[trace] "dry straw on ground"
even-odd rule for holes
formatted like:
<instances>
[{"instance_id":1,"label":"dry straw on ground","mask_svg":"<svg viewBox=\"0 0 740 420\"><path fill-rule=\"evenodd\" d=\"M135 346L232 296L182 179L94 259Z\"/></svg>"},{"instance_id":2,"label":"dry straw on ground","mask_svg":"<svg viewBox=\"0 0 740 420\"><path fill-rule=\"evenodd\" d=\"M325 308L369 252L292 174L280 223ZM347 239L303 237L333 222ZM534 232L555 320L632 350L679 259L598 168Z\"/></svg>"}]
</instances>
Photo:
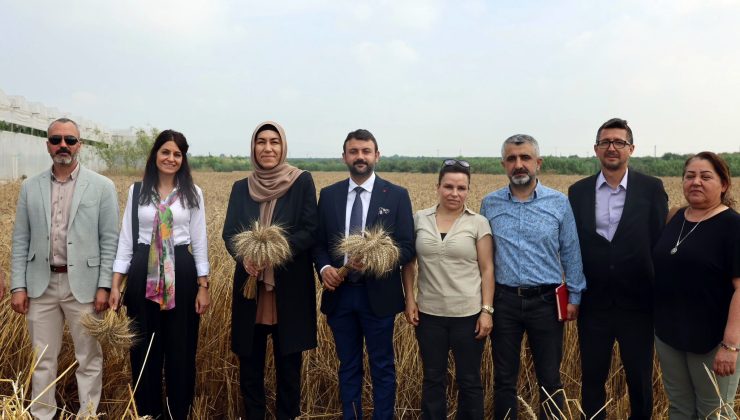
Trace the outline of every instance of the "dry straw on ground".
<instances>
[{"instance_id":1,"label":"dry straw on ground","mask_svg":"<svg viewBox=\"0 0 740 420\"><path fill-rule=\"evenodd\" d=\"M250 261L255 265L259 267L270 267L274 268L285 264L291 257L291 252L289 243L286 238L286 233L284 229L278 225L274 225L266 226L255 221L250 229L235 235L232 239L232 244L238 256L245 261ZM246 299L254 299L256 295L256 277L250 274L245 285L243 294Z\"/></svg>"},{"instance_id":2,"label":"dry straw on ground","mask_svg":"<svg viewBox=\"0 0 740 420\"><path fill-rule=\"evenodd\" d=\"M355 260L361 262L364 267L363 271L375 277L381 277L392 270L398 264L400 253L397 245L388 232L381 226L375 226L360 232L362 233L346 235L337 245L336 252L339 255L348 255L350 261ZM349 262L338 270L338 274L343 277L350 271L350 264Z\"/></svg>"},{"instance_id":3,"label":"dry straw on ground","mask_svg":"<svg viewBox=\"0 0 740 420\"><path fill-rule=\"evenodd\" d=\"M212 308L201 318L197 366L196 398L192 417L199 419L234 419L244 416L238 382L238 360L230 351L231 300L234 260L226 251L221 236L228 198L233 181L245 177L246 173L221 174L209 173L195 173L194 178L205 194L211 275ZM339 419L341 409L337 384L337 360L332 336L324 316L319 315L318 348L304 353L302 373L302 395L301 410L303 418ZM413 328L398 316L394 336L397 376L396 418L419 419L422 370ZM24 317L11 311L7 296L0 305L0 378L19 378L31 365L31 352ZM131 374L127 355L106 354L103 393L100 410L112 419L135 418L124 410L130 398ZM568 407L563 412L578 413L577 401L580 394L580 359L575 323L567 323L564 334L563 361L561 369ZM0 184L0 268L9 273L10 246L15 209L20 183ZM436 203L436 174L381 174L383 178L408 188L414 209L424 209ZM626 384L617 346L615 353L606 386L609 403L605 410L609 419L628 418L629 407ZM539 406L537 386L530 351L522 351L518 391L521 418L531 418L527 406L535 413ZM506 177L474 174L467 205L476 212L485 194L506 185ZM492 418L492 362L489 340L485 348L482 366L484 385L486 418ZM58 380L58 400L74 413L77 399L74 375L69 372ZM667 403L662 388L661 373L656 360L653 388L654 403L653 418L667 418ZM266 384L270 416L274 417L275 383L271 349L268 349ZM541 177L543 184L564 191L581 176L553 176L547 174ZM679 178L663 178L672 206L683 203ZM314 173L314 178L318 189L346 177L346 173ZM124 206L128 186L137 179L133 177L112 177L119 192L119 205ZM69 337L66 333L58 366L71 366L74 357ZM366 412L371 413L371 390L367 360L363 396ZM450 414L456 412L456 388L451 386L447 394ZM13 395L13 385L3 380L0 384L0 395ZM451 359L448 383L453 383L454 364ZM740 180L735 179L734 194L738 196Z\"/></svg>"}]
</instances>

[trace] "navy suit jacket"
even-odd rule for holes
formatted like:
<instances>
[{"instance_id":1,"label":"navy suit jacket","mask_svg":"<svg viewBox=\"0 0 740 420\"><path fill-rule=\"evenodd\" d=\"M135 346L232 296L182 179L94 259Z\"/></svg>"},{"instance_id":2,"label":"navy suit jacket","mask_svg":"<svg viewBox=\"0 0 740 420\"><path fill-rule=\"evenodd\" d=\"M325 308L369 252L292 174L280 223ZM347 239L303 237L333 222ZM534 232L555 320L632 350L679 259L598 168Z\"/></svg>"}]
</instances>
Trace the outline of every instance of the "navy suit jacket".
<instances>
[{"instance_id":1,"label":"navy suit jacket","mask_svg":"<svg viewBox=\"0 0 740 420\"><path fill-rule=\"evenodd\" d=\"M415 256L413 220L411 202L407 190L382 179L376 175L366 220L366 229L379 224L389 232L398 245L400 252L400 262L392 271L381 278L365 276L366 288L371 309L376 316L390 316L403 311L405 306L400 267L410 261ZM315 268L320 277L320 269L328 264L336 268L343 266L344 255L335 253L336 246L345 234L346 208L350 180L347 179L321 189L318 203L319 225L314 252ZM337 291L323 290L320 310L326 314L331 314L337 303Z\"/></svg>"}]
</instances>

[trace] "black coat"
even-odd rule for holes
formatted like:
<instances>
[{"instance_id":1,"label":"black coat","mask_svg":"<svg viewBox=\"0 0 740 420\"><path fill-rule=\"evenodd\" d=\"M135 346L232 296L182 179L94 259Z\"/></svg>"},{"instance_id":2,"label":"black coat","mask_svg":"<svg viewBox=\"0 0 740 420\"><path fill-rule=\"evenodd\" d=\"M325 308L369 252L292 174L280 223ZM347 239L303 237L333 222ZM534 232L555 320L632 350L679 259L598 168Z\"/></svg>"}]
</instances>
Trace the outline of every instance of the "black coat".
<instances>
[{"instance_id":1,"label":"black coat","mask_svg":"<svg viewBox=\"0 0 740 420\"><path fill-rule=\"evenodd\" d=\"M273 224L278 224L286 229L293 257L291 261L275 270L275 295L278 321L277 329L283 355L317 347L316 289L311 254L317 227L317 215L316 192L312 177L309 172L303 172L288 191L278 199L273 214ZM237 258L230 241L233 236L249 228L254 221L259 219L259 203L250 198L247 178L234 182L230 197L222 235L228 251L237 260L234 273L232 311L232 351L239 355L247 355L251 354L256 312L256 300L248 300L243 297L243 288L248 276L242 262Z\"/></svg>"},{"instance_id":2,"label":"black coat","mask_svg":"<svg viewBox=\"0 0 740 420\"><path fill-rule=\"evenodd\" d=\"M366 228L379 225L386 229L399 247L400 255L398 266L382 278L366 277L366 288L371 309L376 316L389 316L402 312L405 306L400 268L415 256L413 217L409 195L406 189L391 183L376 176L366 219ZM338 269L343 265L344 256L334 252L334 248L345 234L346 208L349 184L350 180L346 179L322 189L319 198L319 226L314 254L314 259L319 277L321 268L329 264ZM325 290L322 294L321 311L326 314L332 314L337 304L337 293Z\"/></svg>"},{"instance_id":3,"label":"black coat","mask_svg":"<svg viewBox=\"0 0 740 420\"><path fill-rule=\"evenodd\" d=\"M596 182L598 174L578 181L569 188L569 198L574 214L577 226L584 270L587 281L587 288L582 297L581 306L582 312L591 309L616 307L624 309L640 310L646 312L652 311L653 301L654 270L651 256L653 246L658 239L665 224L668 209L666 192L660 179L642 174L630 168L628 172L626 198L621 218L611 243L596 232L595 213Z\"/></svg>"}]
</instances>

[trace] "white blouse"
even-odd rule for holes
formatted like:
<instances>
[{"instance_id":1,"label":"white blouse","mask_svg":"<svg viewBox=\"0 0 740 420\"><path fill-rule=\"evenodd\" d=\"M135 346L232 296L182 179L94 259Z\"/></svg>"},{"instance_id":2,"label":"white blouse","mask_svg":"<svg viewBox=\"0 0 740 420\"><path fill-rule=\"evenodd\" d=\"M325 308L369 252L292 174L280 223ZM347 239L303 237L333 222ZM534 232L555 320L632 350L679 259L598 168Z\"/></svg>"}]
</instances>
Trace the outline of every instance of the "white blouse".
<instances>
[{"instance_id":1,"label":"white blouse","mask_svg":"<svg viewBox=\"0 0 740 420\"><path fill-rule=\"evenodd\" d=\"M195 185L199 207L190 209L183 207L179 198L170 206L173 216L173 238L175 246L190 244L195 263L198 276L207 276L209 272L209 266L207 250L207 240L204 201L201 189ZM120 233L116 258L113 267L114 272L124 274L128 273L133 254L132 227L131 212L132 206L133 184L129 189L127 203L125 209ZM138 243L150 245L156 208L152 203L146 206L138 205L139 228L138 237Z\"/></svg>"}]
</instances>

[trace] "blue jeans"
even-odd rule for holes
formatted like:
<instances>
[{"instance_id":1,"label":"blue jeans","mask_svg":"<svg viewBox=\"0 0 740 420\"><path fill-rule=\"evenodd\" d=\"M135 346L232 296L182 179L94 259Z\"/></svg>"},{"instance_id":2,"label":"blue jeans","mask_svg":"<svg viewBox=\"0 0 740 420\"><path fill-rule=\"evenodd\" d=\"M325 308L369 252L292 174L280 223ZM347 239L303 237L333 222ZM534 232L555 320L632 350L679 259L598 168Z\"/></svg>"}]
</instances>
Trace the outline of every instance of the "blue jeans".
<instances>
[{"instance_id":1,"label":"blue jeans","mask_svg":"<svg viewBox=\"0 0 740 420\"><path fill-rule=\"evenodd\" d=\"M563 324L557 320L554 290L528 297L518 296L516 292L506 290L497 284L495 291L494 304L495 310L493 323L492 342L494 369L494 415L496 419L517 419L517 380L519 375L521 342L526 331L532 353L536 375L540 391L540 404L539 415L541 419L547 418L542 403L548 400L548 393L559 407L563 407L563 401L562 386L560 375L560 367L562 356ZM550 400L548 412L559 413ZM542 392L543 386L547 393Z\"/></svg>"},{"instance_id":2,"label":"blue jeans","mask_svg":"<svg viewBox=\"0 0 740 420\"><path fill-rule=\"evenodd\" d=\"M373 419L378 420L393 419L395 401L396 383L393 342L393 333L395 316L378 317L372 313L365 285L343 285L333 292L324 293L339 293L338 304L333 312L327 315L327 322L334 336L337 354L340 364L338 373L341 399L344 419L363 419L361 398L363 378L363 339L367 348L373 386Z\"/></svg>"}]
</instances>

